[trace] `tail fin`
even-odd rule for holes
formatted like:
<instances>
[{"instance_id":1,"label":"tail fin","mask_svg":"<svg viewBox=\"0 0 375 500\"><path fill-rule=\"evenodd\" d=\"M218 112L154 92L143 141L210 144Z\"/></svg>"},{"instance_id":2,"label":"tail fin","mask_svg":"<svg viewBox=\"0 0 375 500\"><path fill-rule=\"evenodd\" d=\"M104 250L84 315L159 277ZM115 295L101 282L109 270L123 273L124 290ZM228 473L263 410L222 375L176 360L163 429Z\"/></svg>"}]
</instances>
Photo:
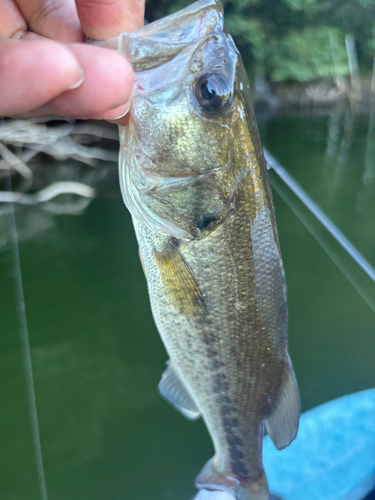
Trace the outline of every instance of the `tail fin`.
<instances>
[{"instance_id":1,"label":"tail fin","mask_svg":"<svg viewBox=\"0 0 375 500\"><path fill-rule=\"evenodd\" d=\"M202 471L197 477L195 483L196 487L202 490L197 496L195 500L270 500L269 492L266 478L264 471L260 471L261 475L256 481L252 481L244 486L237 478L218 473L215 469L211 459L205 466ZM224 493L227 495L218 495L218 492Z\"/></svg>"}]
</instances>

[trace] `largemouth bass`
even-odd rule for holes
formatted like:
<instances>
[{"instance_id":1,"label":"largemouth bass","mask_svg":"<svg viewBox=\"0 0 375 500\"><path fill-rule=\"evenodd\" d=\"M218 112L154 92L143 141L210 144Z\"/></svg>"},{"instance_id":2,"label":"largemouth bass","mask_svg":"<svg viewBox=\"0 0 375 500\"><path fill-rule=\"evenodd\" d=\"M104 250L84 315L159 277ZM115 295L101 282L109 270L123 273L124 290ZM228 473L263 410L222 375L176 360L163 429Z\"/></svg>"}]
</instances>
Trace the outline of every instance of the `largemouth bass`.
<instances>
[{"instance_id":1,"label":"largemouth bass","mask_svg":"<svg viewBox=\"0 0 375 500\"><path fill-rule=\"evenodd\" d=\"M231 492L238 500L269 500L269 493L262 463L263 423L277 448L283 449L296 437L300 412L298 389L287 349L287 314L286 287L266 166L250 100L248 82L241 58L233 41L224 28L222 6L218 0L202 0L176 14L148 25L134 33L121 35L120 50L132 62L136 77L131 103L129 124L121 129L120 183L125 203L132 215L146 275L154 319L171 360L159 386L161 394L188 418L203 418L213 441L215 454L196 479L196 486L207 490Z\"/></svg>"}]
</instances>

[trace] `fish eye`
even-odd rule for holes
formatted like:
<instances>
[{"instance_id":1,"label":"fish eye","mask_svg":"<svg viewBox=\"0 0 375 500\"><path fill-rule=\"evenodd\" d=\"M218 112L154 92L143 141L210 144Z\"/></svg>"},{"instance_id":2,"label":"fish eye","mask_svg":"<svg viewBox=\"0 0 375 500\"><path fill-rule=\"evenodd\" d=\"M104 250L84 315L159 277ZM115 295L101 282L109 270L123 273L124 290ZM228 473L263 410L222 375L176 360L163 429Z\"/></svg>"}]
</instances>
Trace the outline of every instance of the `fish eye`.
<instances>
[{"instance_id":1,"label":"fish eye","mask_svg":"<svg viewBox=\"0 0 375 500\"><path fill-rule=\"evenodd\" d=\"M195 95L198 102L199 106L209 113L215 113L224 109L231 100L231 87L229 82L222 76L217 74L203 75L197 82L195 86Z\"/></svg>"}]
</instances>

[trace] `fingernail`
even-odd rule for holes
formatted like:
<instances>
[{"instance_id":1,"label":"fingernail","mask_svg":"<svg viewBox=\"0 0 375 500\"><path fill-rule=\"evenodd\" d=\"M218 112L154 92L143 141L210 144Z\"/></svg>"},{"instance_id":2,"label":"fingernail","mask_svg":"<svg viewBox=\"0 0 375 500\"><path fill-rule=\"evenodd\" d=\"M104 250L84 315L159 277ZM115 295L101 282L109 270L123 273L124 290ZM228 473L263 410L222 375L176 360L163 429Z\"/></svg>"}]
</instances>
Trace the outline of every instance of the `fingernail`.
<instances>
[{"instance_id":1,"label":"fingernail","mask_svg":"<svg viewBox=\"0 0 375 500\"><path fill-rule=\"evenodd\" d=\"M130 103L128 103L113 110L112 111L113 113L117 113L115 117L111 118L113 117L109 118L112 120L116 120L121 118L125 116L128 112L130 107Z\"/></svg>"},{"instance_id":2,"label":"fingernail","mask_svg":"<svg viewBox=\"0 0 375 500\"><path fill-rule=\"evenodd\" d=\"M71 86L67 89L67 91L76 89L77 88L82 85L82 84L84 81L84 74L82 73L81 77Z\"/></svg>"}]
</instances>

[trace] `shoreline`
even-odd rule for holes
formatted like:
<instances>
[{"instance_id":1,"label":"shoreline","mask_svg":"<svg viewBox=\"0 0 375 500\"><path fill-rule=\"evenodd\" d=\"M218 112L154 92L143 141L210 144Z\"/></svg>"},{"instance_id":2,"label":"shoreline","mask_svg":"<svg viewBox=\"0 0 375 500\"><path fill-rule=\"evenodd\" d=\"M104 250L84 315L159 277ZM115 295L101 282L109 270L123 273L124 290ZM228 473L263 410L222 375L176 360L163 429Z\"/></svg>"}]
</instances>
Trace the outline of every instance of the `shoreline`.
<instances>
[{"instance_id":1,"label":"shoreline","mask_svg":"<svg viewBox=\"0 0 375 500\"><path fill-rule=\"evenodd\" d=\"M265 81L262 77L257 77L252 88L252 97L254 106L259 107L281 108L288 107L328 107L342 102L346 102L361 107L368 107L369 104L375 104L375 82L369 78L362 78L354 89L349 80L345 81L338 85L330 78L306 82L282 82L272 83Z\"/></svg>"}]
</instances>

